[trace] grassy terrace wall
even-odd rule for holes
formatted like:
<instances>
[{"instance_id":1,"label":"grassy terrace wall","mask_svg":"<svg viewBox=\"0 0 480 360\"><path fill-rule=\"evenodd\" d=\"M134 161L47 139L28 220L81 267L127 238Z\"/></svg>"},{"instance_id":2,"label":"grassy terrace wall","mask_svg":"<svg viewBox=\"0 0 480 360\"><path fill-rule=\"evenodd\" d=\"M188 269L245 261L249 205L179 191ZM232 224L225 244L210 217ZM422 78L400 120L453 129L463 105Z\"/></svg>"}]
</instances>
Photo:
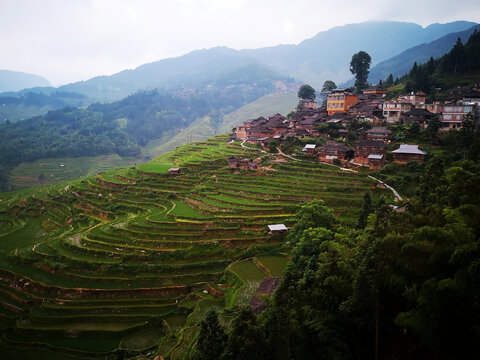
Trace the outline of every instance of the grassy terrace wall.
<instances>
[{"instance_id":1,"label":"grassy terrace wall","mask_svg":"<svg viewBox=\"0 0 480 360\"><path fill-rule=\"evenodd\" d=\"M159 354L171 359L187 358L196 340L199 320L210 306L233 308L237 304L247 302L264 276L280 276L288 258L278 252L289 252L280 238L267 236L266 225L279 222L291 225L293 215L300 204L311 199L323 199L343 223L355 223L365 190L370 190L375 201L381 196L391 197L390 193L375 188L375 184L363 174L349 173L311 161L297 162L289 159L287 164L261 166L258 171L236 170L227 167L227 158L232 155L253 158L265 155L236 143L227 144L227 136L218 136L205 142L187 145L139 167L110 171L85 180L0 195L0 345L9 354L28 357L28 349L35 348L41 358L53 358L60 354L78 358L153 357ZM182 175L168 175L170 166L181 167Z\"/></svg>"}]
</instances>

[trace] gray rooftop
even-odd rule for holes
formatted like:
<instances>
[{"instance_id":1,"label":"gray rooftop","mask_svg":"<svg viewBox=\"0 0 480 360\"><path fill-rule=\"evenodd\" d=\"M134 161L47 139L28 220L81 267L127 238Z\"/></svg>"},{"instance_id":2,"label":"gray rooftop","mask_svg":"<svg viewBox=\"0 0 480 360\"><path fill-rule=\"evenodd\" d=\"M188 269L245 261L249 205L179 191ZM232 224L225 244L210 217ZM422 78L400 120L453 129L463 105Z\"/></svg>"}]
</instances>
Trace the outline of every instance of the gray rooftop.
<instances>
[{"instance_id":1,"label":"gray rooftop","mask_svg":"<svg viewBox=\"0 0 480 360\"><path fill-rule=\"evenodd\" d=\"M416 154L425 155L428 153L424 151L423 151L418 148L418 145L415 145L401 144L399 148L393 151L392 152L392 153L403 154Z\"/></svg>"},{"instance_id":2,"label":"gray rooftop","mask_svg":"<svg viewBox=\"0 0 480 360\"><path fill-rule=\"evenodd\" d=\"M288 230L288 228L283 224L276 224L272 225L268 225L269 230L272 231L277 231Z\"/></svg>"}]
</instances>

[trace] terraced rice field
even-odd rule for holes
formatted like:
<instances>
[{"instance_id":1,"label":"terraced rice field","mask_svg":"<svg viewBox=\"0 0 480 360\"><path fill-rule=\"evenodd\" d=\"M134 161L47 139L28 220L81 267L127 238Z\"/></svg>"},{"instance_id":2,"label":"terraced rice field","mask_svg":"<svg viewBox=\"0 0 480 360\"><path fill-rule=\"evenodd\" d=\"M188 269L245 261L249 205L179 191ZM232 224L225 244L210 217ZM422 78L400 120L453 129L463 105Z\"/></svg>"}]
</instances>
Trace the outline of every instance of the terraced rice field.
<instances>
[{"instance_id":1,"label":"terraced rice field","mask_svg":"<svg viewBox=\"0 0 480 360\"><path fill-rule=\"evenodd\" d=\"M293 224L292 216L300 204L313 199L323 199L343 223L355 222L365 191L370 190L375 201L381 196L392 198L389 192L375 188L375 183L362 174L343 172L335 168L308 161L262 166L258 171L236 170L227 167L227 157L234 156L256 158L261 155L258 151L241 147L238 143L227 144L227 136L218 136L204 142L183 146L167 155L135 168L112 171L79 181L0 195L0 346L12 356L24 356L29 348L38 350L37 358L53 358L60 354L66 358L150 358L161 355L168 359L186 359L194 346L202 317L210 307L231 308L247 301L264 276L281 276L287 261L289 249L283 238L267 235L267 224L280 223ZM180 167L183 173L176 177L165 172L172 165Z\"/></svg>"}]
</instances>

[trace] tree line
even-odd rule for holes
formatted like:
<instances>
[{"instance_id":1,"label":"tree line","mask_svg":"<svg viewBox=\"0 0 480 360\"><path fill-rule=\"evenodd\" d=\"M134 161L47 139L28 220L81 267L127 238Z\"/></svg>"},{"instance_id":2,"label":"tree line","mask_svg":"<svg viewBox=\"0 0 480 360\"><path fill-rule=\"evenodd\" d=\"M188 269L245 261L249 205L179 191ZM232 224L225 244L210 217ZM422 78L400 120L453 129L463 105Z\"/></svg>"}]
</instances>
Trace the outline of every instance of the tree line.
<instances>
[{"instance_id":1,"label":"tree line","mask_svg":"<svg viewBox=\"0 0 480 360\"><path fill-rule=\"evenodd\" d=\"M474 74L480 70L480 32L475 30L464 45L459 37L450 52L436 59L431 58L428 62L419 65L415 62L409 73L402 77L400 81L405 84L405 92L418 91L422 91L433 97L436 88L440 88L445 84L448 86L452 86L462 81L462 75L467 77L471 74ZM449 76L460 78L452 84L446 83ZM393 76L386 79L386 85L392 85Z\"/></svg>"}]
</instances>

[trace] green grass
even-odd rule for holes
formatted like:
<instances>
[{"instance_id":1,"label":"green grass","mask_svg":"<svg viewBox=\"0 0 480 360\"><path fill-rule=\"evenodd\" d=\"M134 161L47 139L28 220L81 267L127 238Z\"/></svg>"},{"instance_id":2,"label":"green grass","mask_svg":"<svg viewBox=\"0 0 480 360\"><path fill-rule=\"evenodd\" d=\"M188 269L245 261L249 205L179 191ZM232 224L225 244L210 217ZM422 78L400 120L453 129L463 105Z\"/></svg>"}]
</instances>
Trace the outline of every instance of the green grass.
<instances>
[{"instance_id":1,"label":"green grass","mask_svg":"<svg viewBox=\"0 0 480 360\"><path fill-rule=\"evenodd\" d=\"M245 281L256 280L261 280L267 275L262 271L255 265L253 261L249 260L247 261L243 261L237 262L231 265L230 268L234 273L238 275L241 279Z\"/></svg>"},{"instance_id":2,"label":"green grass","mask_svg":"<svg viewBox=\"0 0 480 360\"><path fill-rule=\"evenodd\" d=\"M123 338L120 344L120 348L127 350L139 350L139 351L147 349L159 344L164 334L163 332L155 328L151 328L153 329L148 329L139 331L129 335Z\"/></svg>"},{"instance_id":3,"label":"green grass","mask_svg":"<svg viewBox=\"0 0 480 360\"><path fill-rule=\"evenodd\" d=\"M169 155L168 154L164 154L145 164L140 165L138 168L143 171L151 173L166 174L167 174L169 168L174 166L174 164L170 159Z\"/></svg>"},{"instance_id":4,"label":"green grass","mask_svg":"<svg viewBox=\"0 0 480 360\"><path fill-rule=\"evenodd\" d=\"M286 256L274 256L266 255L264 256L260 256L256 257L257 261L267 269L269 273L272 277L282 277L284 272L286 268L287 263L289 260Z\"/></svg>"},{"instance_id":5,"label":"green grass","mask_svg":"<svg viewBox=\"0 0 480 360\"><path fill-rule=\"evenodd\" d=\"M183 202L178 200L174 200L175 207L169 212L170 217L171 216L178 216L190 218L197 218L199 219L209 217L205 215L192 208L192 207L187 204Z\"/></svg>"},{"instance_id":6,"label":"green grass","mask_svg":"<svg viewBox=\"0 0 480 360\"><path fill-rule=\"evenodd\" d=\"M118 167L132 166L139 163L140 160L129 157L123 158L115 154L111 154L104 158L104 156L89 157L67 158L43 159L29 163L23 163L12 170L10 177L10 183L19 188L23 188L37 185L57 183L63 181L67 181L89 176Z\"/></svg>"},{"instance_id":7,"label":"green grass","mask_svg":"<svg viewBox=\"0 0 480 360\"><path fill-rule=\"evenodd\" d=\"M22 248L28 246L32 246L37 243L43 240L46 234L46 233L42 227L40 219L36 218L29 218L22 227L18 227L13 231L5 235L0 234L0 253L4 252L5 253L13 250L18 248Z\"/></svg>"}]
</instances>

